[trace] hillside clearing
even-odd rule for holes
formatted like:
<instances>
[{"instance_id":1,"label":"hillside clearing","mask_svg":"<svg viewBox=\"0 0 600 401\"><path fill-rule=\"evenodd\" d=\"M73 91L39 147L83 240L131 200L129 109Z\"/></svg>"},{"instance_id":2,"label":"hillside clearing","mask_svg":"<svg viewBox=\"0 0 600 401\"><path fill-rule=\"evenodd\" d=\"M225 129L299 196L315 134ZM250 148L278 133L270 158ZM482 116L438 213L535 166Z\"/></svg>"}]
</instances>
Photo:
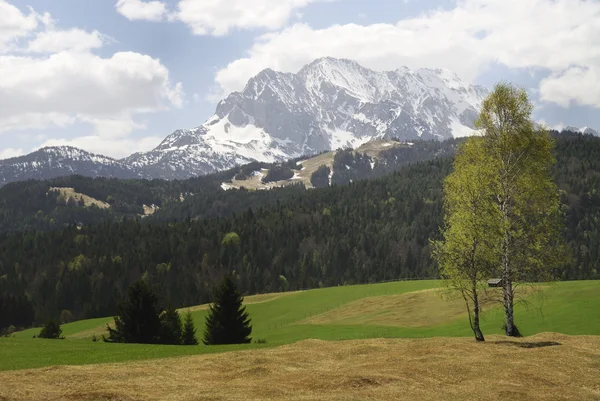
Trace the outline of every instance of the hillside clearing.
<instances>
[{"instance_id":1,"label":"hillside clearing","mask_svg":"<svg viewBox=\"0 0 600 401\"><path fill-rule=\"evenodd\" d=\"M330 342L310 340L276 348L166 359L131 363L57 367L0 373L0 399L13 401L38 400L167 400L366 400L446 400L467 399L490 400L596 400L600 398L600 383L597 378L600 367L600 337L570 336L546 333L522 339L509 339L492 335L484 345L465 338L405 339L377 339Z\"/></svg>"},{"instance_id":2,"label":"hillside clearing","mask_svg":"<svg viewBox=\"0 0 600 401\"><path fill-rule=\"evenodd\" d=\"M334 324L339 325L352 324L405 327L425 327L438 325L451 322L466 315L464 300L455 292L448 292L442 289L432 289L401 294L368 297L348 303L340 307L299 322L299 324ZM501 289L496 288L480 292L480 306L483 312L498 306L501 299ZM522 287L519 294L519 299L534 292L535 287ZM544 287L536 287L542 291Z\"/></svg>"},{"instance_id":3,"label":"hillside clearing","mask_svg":"<svg viewBox=\"0 0 600 401\"><path fill-rule=\"evenodd\" d=\"M312 188L311 179L312 175L320 166L324 165L333 170L333 161L337 151L330 151L315 156L297 163L301 170L294 170L295 174L293 178L274 182L264 183L260 180L268 173L269 169L262 169L244 180L233 179L229 182L221 184L223 189L244 188L251 190L268 189L294 184L301 182L308 188ZM406 143L388 140L373 140L362 145L353 151L356 153L363 153L370 157L375 159L379 158L382 151L399 147L409 147Z\"/></svg>"},{"instance_id":4,"label":"hillside clearing","mask_svg":"<svg viewBox=\"0 0 600 401\"><path fill-rule=\"evenodd\" d=\"M101 209L106 209L110 208L110 204L99 200L84 194L76 192L74 188L58 187L51 187L48 192L58 192L65 197L65 201L71 198L79 202L83 201L83 206L88 207L94 205Z\"/></svg>"}]
</instances>

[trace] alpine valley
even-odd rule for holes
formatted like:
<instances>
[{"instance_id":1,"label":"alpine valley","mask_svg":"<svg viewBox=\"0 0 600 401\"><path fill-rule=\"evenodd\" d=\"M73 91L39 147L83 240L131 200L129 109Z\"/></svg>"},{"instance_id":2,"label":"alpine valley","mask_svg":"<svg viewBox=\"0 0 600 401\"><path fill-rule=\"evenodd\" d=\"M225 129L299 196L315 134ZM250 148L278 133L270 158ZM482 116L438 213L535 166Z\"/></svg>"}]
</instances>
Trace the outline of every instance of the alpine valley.
<instances>
[{"instance_id":1,"label":"alpine valley","mask_svg":"<svg viewBox=\"0 0 600 401\"><path fill-rule=\"evenodd\" d=\"M178 130L169 135L154 150L134 154L121 160L93 154L71 147L43 148L28 155L0 161L0 185L28 179L45 179L70 174L78 174L92 177L181 179L227 169L254 161L279 162L329 150L350 147L354 148L376 139L397 139L401 141L439 139L465 136L474 133L474 121L482 101L488 92L486 88L462 82L456 74L444 69L421 69L413 71L405 67L393 71L377 72L363 67L354 61L344 59L320 58L305 66L297 73L282 73L267 69L250 79L242 92L234 92L218 103L215 114L198 127Z\"/></svg>"}]
</instances>

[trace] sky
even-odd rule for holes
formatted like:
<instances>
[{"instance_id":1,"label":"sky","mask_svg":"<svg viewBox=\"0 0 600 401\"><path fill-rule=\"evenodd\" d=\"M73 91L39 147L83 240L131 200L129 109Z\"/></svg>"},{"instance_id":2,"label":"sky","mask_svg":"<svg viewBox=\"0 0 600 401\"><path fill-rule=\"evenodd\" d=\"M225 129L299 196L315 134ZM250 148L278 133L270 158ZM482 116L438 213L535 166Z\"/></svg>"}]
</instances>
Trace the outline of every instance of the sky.
<instances>
[{"instance_id":1,"label":"sky","mask_svg":"<svg viewBox=\"0 0 600 401\"><path fill-rule=\"evenodd\" d=\"M498 81L508 81L526 88L535 106L534 119L556 129L568 125L600 129L600 0L152 0L0 0L0 159L22 155L44 146L69 145L116 158L153 148L175 129L197 127L213 114L218 101L231 92L242 89L249 78L266 68L293 73L316 58L327 56L352 59L373 70L393 70L405 65L411 68L451 68L465 81L491 87Z\"/></svg>"}]
</instances>

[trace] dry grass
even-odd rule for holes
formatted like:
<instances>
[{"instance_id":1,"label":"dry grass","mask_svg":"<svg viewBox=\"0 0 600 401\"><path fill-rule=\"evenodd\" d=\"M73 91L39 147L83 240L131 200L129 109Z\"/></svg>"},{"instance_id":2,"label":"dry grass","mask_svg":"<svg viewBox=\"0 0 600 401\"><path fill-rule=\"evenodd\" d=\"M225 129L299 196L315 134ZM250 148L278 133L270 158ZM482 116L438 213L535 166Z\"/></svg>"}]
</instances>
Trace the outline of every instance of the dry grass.
<instances>
[{"instance_id":1,"label":"dry grass","mask_svg":"<svg viewBox=\"0 0 600 401\"><path fill-rule=\"evenodd\" d=\"M302 170L298 172L299 179L304 183L307 188L312 188L311 179L312 174L317 171L320 166L324 165L332 169L333 167L333 162L336 152L327 152L309 159L301 161L298 164L302 166Z\"/></svg>"},{"instance_id":2,"label":"dry grass","mask_svg":"<svg viewBox=\"0 0 600 401\"><path fill-rule=\"evenodd\" d=\"M0 373L0 400L283 400L508 400L600 400L600 337L586 336L569 336L546 333L523 339L508 340L504 337L492 336L483 345L467 338L401 339L379 339L330 342L309 340L277 348L165 359L130 363L56 367Z\"/></svg>"},{"instance_id":3,"label":"dry grass","mask_svg":"<svg viewBox=\"0 0 600 401\"><path fill-rule=\"evenodd\" d=\"M153 215L158 209L159 211L159 207L155 205L150 206L144 205L143 206L143 212L144 210L143 216L146 216Z\"/></svg>"},{"instance_id":4,"label":"dry grass","mask_svg":"<svg viewBox=\"0 0 600 401\"><path fill-rule=\"evenodd\" d=\"M407 147L409 146L400 142L386 140L376 140L365 143L361 147L357 148L355 152L367 154L369 157L378 158L381 152L384 150L400 147Z\"/></svg>"},{"instance_id":5,"label":"dry grass","mask_svg":"<svg viewBox=\"0 0 600 401\"><path fill-rule=\"evenodd\" d=\"M74 188L60 187L51 187L48 191L55 192L60 192L65 198L67 200L71 197L76 200L79 201L83 200L85 207L90 207L88 206L95 205L102 209L110 208L110 204L96 199L87 195L81 193L75 192Z\"/></svg>"},{"instance_id":6,"label":"dry grass","mask_svg":"<svg viewBox=\"0 0 600 401\"><path fill-rule=\"evenodd\" d=\"M234 179L229 183L224 184L226 188L245 188L251 190L261 190L284 186L302 182L308 188L313 188L310 180L312 175L320 166L324 165L332 169L333 167L333 162L336 152L332 151L323 153L311 158L298 162L298 165L302 166L302 170L295 171L296 175L293 179L277 181L277 182L262 183L260 175L252 176L245 180L238 180ZM354 151L364 153L371 157L378 158L382 150L390 149L396 147L405 147L406 145L399 142L386 140L375 140L362 145ZM263 176L268 173L268 169L261 169Z\"/></svg>"},{"instance_id":7,"label":"dry grass","mask_svg":"<svg viewBox=\"0 0 600 401\"><path fill-rule=\"evenodd\" d=\"M299 324L337 324L406 327L427 327L447 323L466 315L465 303L456 292L448 294L441 289L432 289L401 294L387 295L369 297L345 304L340 307L299 322ZM501 299L501 290L494 288L480 293L480 306L484 311L494 306L498 306ZM521 298L533 292L536 288L530 287L522 287L520 294Z\"/></svg>"}]
</instances>

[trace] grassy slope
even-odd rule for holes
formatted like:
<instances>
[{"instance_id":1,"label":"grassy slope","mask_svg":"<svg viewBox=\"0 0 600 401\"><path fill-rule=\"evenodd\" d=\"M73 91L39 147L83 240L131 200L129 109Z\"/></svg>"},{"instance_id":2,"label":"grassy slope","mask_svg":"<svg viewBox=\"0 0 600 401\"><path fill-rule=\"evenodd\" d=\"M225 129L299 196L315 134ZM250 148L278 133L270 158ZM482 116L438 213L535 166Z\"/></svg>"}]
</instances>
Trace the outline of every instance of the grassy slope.
<instances>
[{"instance_id":1,"label":"grassy slope","mask_svg":"<svg viewBox=\"0 0 600 401\"><path fill-rule=\"evenodd\" d=\"M427 326L427 311L417 305L402 309L409 317L404 316L396 322L392 319L388 326L366 324L370 319L365 314L373 314L373 310L365 309L364 315L357 312L355 322L364 324L352 324L352 320L327 322L322 317L336 313L335 309L343 310L345 304L369 297L388 296L436 288L441 284L436 281L414 281L320 289L287 294L276 298L257 298L257 302L248 304L247 308L253 320L253 337L268 340L267 347L310 338L328 340L356 339L379 337L432 337L437 336L454 337L471 335L465 315L456 316L454 310L447 309L450 320L441 323L437 320ZM213 347L185 347L94 343L89 338L93 333L101 333L103 326L112 319L100 318L63 325L63 332L67 339L63 341L35 339L30 338L39 330L30 330L20 333L14 338L0 339L0 370L20 369L55 365L126 361L260 347L255 344L235 346ZM600 335L600 319L591 319L600 311L600 281L582 281L558 283L547 288L542 296L530 297L533 303L542 309L518 307L516 312L517 324L525 335L548 331L569 334L587 334ZM502 310L495 308L486 313L482 326L485 334L501 334ZM432 290L426 304L428 309L451 307ZM192 313L200 335L203 328L206 309L198 308ZM420 321L417 327L406 325L407 319ZM320 324L309 324L312 319ZM253 302L253 298L248 296L248 301ZM393 303L386 307L394 308Z\"/></svg>"}]
</instances>

